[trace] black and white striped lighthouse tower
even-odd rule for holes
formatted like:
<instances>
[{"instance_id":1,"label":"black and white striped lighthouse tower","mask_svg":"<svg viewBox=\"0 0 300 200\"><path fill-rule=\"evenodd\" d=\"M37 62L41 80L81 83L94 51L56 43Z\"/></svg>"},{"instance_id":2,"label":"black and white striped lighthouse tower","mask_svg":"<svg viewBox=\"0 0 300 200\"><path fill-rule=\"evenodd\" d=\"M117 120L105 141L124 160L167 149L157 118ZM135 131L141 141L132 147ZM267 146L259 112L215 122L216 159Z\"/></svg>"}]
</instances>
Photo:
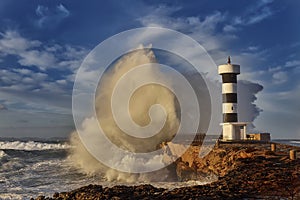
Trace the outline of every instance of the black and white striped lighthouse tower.
<instances>
[{"instance_id":1,"label":"black and white striped lighthouse tower","mask_svg":"<svg viewBox=\"0 0 300 200\"><path fill-rule=\"evenodd\" d=\"M223 127L223 140L239 140L245 138L246 131L246 127L245 123L238 123L237 98L237 75L240 74L240 65L232 64L229 56L227 64L223 64L218 66L218 72L222 77L222 97L223 123L221 124Z\"/></svg>"}]
</instances>

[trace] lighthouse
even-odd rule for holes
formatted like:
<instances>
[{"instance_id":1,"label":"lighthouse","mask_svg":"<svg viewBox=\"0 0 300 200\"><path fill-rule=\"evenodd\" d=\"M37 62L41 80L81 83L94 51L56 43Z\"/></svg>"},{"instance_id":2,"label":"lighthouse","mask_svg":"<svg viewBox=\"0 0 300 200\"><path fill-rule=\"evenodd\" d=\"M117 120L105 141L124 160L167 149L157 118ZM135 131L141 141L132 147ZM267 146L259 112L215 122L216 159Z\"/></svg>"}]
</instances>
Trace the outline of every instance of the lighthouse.
<instances>
[{"instance_id":1,"label":"lighthouse","mask_svg":"<svg viewBox=\"0 0 300 200\"><path fill-rule=\"evenodd\" d=\"M222 77L222 105L223 123L221 123L222 128L223 132L223 140L242 140L246 139L246 129L247 123L243 122L238 122L238 108L237 79L237 75L240 74L240 65L232 64L229 56L227 63L218 66L218 72Z\"/></svg>"}]
</instances>

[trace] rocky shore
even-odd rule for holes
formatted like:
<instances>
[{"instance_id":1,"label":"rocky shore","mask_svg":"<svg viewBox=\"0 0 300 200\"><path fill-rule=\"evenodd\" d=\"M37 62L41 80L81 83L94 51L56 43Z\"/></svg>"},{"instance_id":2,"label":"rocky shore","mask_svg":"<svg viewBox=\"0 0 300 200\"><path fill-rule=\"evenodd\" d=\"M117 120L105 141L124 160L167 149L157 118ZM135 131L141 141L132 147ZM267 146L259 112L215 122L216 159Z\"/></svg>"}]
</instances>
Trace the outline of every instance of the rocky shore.
<instances>
[{"instance_id":1,"label":"rocky shore","mask_svg":"<svg viewBox=\"0 0 300 200\"><path fill-rule=\"evenodd\" d=\"M48 199L76 199L80 200L87 199L300 199L300 159L292 160L289 157L289 150L293 149L300 152L300 148L277 144L277 149L275 152L270 150L270 144L220 144L204 158L198 158L199 147L195 146L190 147L186 153L175 164L177 174L180 180L193 179L199 179L209 174L213 174L219 177L217 181L204 185L178 188L171 190L161 188L157 188L151 185L125 186L103 187L99 185L90 185L68 192L55 193L52 197L48 197L40 196L36 198L37 200Z\"/></svg>"}]
</instances>

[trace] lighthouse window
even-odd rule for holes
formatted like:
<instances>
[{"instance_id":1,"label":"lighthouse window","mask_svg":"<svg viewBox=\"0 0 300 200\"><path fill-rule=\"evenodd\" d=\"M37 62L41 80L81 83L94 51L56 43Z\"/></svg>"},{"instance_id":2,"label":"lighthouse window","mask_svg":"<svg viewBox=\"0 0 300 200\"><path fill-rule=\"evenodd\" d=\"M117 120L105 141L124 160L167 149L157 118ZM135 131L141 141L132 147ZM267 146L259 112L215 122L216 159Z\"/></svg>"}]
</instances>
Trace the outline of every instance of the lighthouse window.
<instances>
[{"instance_id":1,"label":"lighthouse window","mask_svg":"<svg viewBox=\"0 0 300 200\"><path fill-rule=\"evenodd\" d=\"M231 109L234 110L233 106L232 105Z\"/></svg>"}]
</instances>

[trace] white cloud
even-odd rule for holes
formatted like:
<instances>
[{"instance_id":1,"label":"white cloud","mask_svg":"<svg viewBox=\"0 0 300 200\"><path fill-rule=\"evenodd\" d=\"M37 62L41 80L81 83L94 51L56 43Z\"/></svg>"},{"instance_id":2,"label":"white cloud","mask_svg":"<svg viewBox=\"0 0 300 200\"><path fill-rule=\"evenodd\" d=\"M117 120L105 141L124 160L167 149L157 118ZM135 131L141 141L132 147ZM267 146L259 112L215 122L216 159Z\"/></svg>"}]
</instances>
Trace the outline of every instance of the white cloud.
<instances>
[{"instance_id":1,"label":"white cloud","mask_svg":"<svg viewBox=\"0 0 300 200\"><path fill-rule=\"evenodd\" d=\"M57 80L56 83L64 85L68 84L67 83L67 81L65 80Z\"/></svg>"},{"instance_id":2,"label":"white cloud","mask_svg":"<svg viewBox=\"0 0 300 200\"><path fill-rule=\"evenodd\" d=\"M153 25L161 27L170 28L187 34L197 41L205 48L216 63L222 63L226 62L226 59L230 50L230 44L238 37L231 33L234 31L241 30L242 26L234 25L238 23L243 23L244 18L248 20L255 10L265 8L272 1L261 1L247 10L247 14L243 17L233 17L218 11L213 12L205 17L198 16L180 17L173 17L172 13L178 11L179 7L167 7L167 9L161 9L166 7L160 6L148 15L145 16L139 19L142 24L146 26L153 26ZM260 49L259 46L252 45L242 52L230 52L234 53L233 58L233 62L238 63L242 65L243 75L245 78L245 71L249 76L251 74L254 66L262 65L265 60L268 59L268 49ZM232 24L228 24L224 26L224 23L231 20L229 19L237 20ZM254 72L252 77L256 77L257 72ZM219 32L222 27L224 32ZM184 51L191 51L189 48ZM180 48L184 48L184 44L183 46Z\"/></svg>"},{"instance_id":3,"label":"white cloud","mask_svg":"<svg viewBox=\"0 0 300 200\"><path fill-rule=\"evenodd\" d=\"M284 67L280 66L275 66L277 67L271 67L267 70L270 72L275 72L280 70Z\"/></svg>"},{"instance_id":4,"label":"white cloud","mask_svg":"<svg viewBox=\"0 0 300 200\"><path fill-rule=\"evenodd\" d=\"M216 63L225 63L224 58L228 57L228 51L232 51L229 47L232 42L238 38L238 35L232 34L242 29L245 20L249 21L251 16L256 15L255 10L265 8L272 1L260 1L253 7L249 8L244 16L235 17L228 14L217 11L213 12L205 17L198 16L180 17L173 17L172 13L178 11L179 7L167 7L167 9L163 9L164 7L160 6L148 15L145 16L139 19L144 26L156 26L170 28L187 34L200 43L209 53ZM253 46L253 45L248 48L246 52L230 52L230 54L235 53L234 58L234 62L239 63L243 66L243 71L246 72L253 69L253 66L261 65L264 60L268 58L268 50L264 49L260 51L259 46ZM230 24L223 24L230 20L234 21ZM219 29L222 28L223 32Z\"/></svg>"},{"instance_id":5,"label":"white cloud","mask_svg":"<svg viewBox=\"0 0 300 200\"><path fill-rule=\"evenodd\" d=\"M16 68L12 69L12 71L23 75L28 75L32 73L32 71L24 68Z\"/></svg>"},{"instance_id":6,"label":"white cloud","mask_svg":"<svg viewBox=\"0 0 300 200\"><path fill-rule=\"evenodd\" d=\"M257 46L249 46L248 49L250 51L256 51L260 48Z\"/></svg>"},{"instance_id":7,"label":"white cloud","mask_svg":"<svg viewBox=\"0 0 300 200\"><path fill-rule=\"evenodd\" d=\"M40 86L38 85L48 77L47 74L26 69L14 69L10 70L6 69L2 69L1 71L0 69L0 84L3 86L0 88L11 88L11 87L23 89L27 88L28 89L38 87Z\"/></svg>"},{"instance_id":8,"label":"white cloud","mask_svg":"<svg viewBox=\"0 0 300 200\"><path fill-rule=\"evenodd\" d=\"M270 8L266 7L262 9L259 14L254 15L249 18L247 23L249 24L253 24L258 23L272 15L272 10L271 12Z\"/></svg>"},{"instance_id":9,"label":"white cloud","mask_svg":"<svg viewBox=\"0 0 300 200\"><path fill-rule=\"evenodd\" d=\"M53 54L47 53L49 52L34 50L29 50L31 51L26 51L19 54L19 56L22 58L18 61L21 65L26 66L36 66L40 68L42 70L46 70L47 68L51 68L55 67L56 61L56 59Z\"/></svg>"},{"instance_id":10,"label":"white cloud","mask_svg":"<svg viewBox=\"0 0 300 200\"><path fill-rule=\"evenodd\" d=\"M75 46L66 45L65 47L62 47L63 52L62 53L60 57L61 58L59 62L58 61L58 66L64 68L66 67L73 71L76 71L80 66L83 59L89 52L90 51L86 49L81 47Z\"/></svg>"},{"instance_id":11,"label":"white cloud","mask_svg":"<svg viewBox=\"0 0 300 200\"><path fill-rule=\"evenodd\" d=\"M5 33L1 33L2 39L0 36L0 54L7 55L11 55L16 56L17 60L20 65L30 67L34 66L38 68L43 71L45 71L50 68L60 70L69 70L72 72L77 69L80 65L82 60L87 54L88 50L82 47L67 45L63 46L56 44L50 46L46 44L42 44L40 41L27 39L21 36L18 32L14 31L6 31ZM26 73L26 70L23 70L23 73Z\"/></svg>"},{"instance_id":12,"label":"white cloud","mask_svg":"<svg viewBox=\"0 0 300 200\"><path fill-rule=\"evenodd\" d=\"M298 66L299 68L300 64L300 60L293 60L291 61L287 61L285 64L286 67L294 67Z\"/></svg>"},{"instance_id":13,"label":"white cloud","mask_svg":"<svg viewBox=\"0 0 300 200\"><path fill-rule=\"evenodd\" d=\"M272 16L274 12L269 6L273 1L274 0L260 0L255 3L256 4L251 4L251 6L245 9L245 10L242 15L238 16L233 16L233 17L230 22L223 27L223 31L226 33L232 33L236 32L241 29L241 27L255 24L259 23L268 18Z\"/></svg>"},{"instance_id":14,"label":"white cloud","mask_svg":"<svg viewBox=\"0 0 300 200\"><path fill-rule=\"evenodd\" d=\"M4 33L0 33L0 35L2 38L0 40L0 52L4 54L18 54L27 50L31 48L38 47L41 45L41 42L40 42L36 40L28 40L20 36L20 35L18 32L9 30Z\"/></svg>"},{"instance_id":15,"label":"white cloud","mask_svg":"<svg viewBox=\"0 0 300 200\"><path fill-rule=\"evenodd\" d=\"M260 22L268 18L273 15L273 12L269 6L269 4L273 2L273 0L259 0L261 1L257 1L256 4L254 4L248 8L246 10L242 16L236 16L233 20L233 26L239 25L243 26L248 25L252 25Z\"/></svg>"},{"instance_id":16,"label":"white cloud","mask_svg":"<svg viewBox=\"0 0 300 200\"><path fill-rule=\"evenodd\" d=\"M158 8L154 9L154 11L138 20L145 26L155 26L168 28L176 30L187 34L204 46L206 50L210 51L211 50L216 50L221 48L224 42L234 39L233 35L221 34L216 34L216 29L218 25L225 21L227 16L223 13L216 11L209 15L203 18L197 16L185 17L179 17L175 18L170 16L171 14L181 8L177 7L167 7L159 6Z\"/></svg>"},{"instance_id":17,"label":"white cloud","mask_svg":"<svg viewBox=\"0 0 300 200\"><path fill-rule=\"evenodd\" d=\"M200 28L205 30L211 32L215 30L217 25L221 22L223 22L226 18L226 16L220 12L218 11L217 11L212 14L205 17L204 20L200 21L199 18L196 18L196 23L194 25L200 25ZM193 25L194 24L192 22L191 25Z\"/></svg>"},{"instance_id":18,"label":"white cloud","mask_svg":"<svg viewBox=\"0 0 300 200\"><path fill-rule=\"evenodd\" d=\"M58 25L63 19L67 18L70 14L70 12L64 5L60 4L54 8L50 8L46 6L40 5L38 5L35 11L38 18L36 21L36 25L40 28L50 28Z\"/></svg>"},{"instance_id":19,"label":"white cloud","mask_svg":"<svg viewBox=\"0 0 300 200\"><path fill-rule=\"evenodd\" d=\"M238 28L232 25L225 25L223 29L224 32L234 32L238 30Z\"/></svg>"},{"instance_id":20,"label":"white cloud","mask_svg":"<svg viewBox=\"0 0 300 200\"><path fill-rule=\"evenodd\" d=\"M263 86L259 84L247 81L238 81L238 113L239 119L240 121L249 122L253 122L259 115L262 111L262 109L257 106L256 103L257 98L257 94L263 90ZM251 129L253 130L255 126L253 124L249 124L247 129Z\"/></svg>"},{"instance_id":21,"label":"white cloud","mask_svg":"<svg viewBox=\"0 0 300 200\"><path fill-rule=\"evenodd\" d=\"M275 84L281 84L287 82L288 78L288 73L286 72L281 71L277 72L272 75L274 85Z\"/></svg>"}]
</instances>

